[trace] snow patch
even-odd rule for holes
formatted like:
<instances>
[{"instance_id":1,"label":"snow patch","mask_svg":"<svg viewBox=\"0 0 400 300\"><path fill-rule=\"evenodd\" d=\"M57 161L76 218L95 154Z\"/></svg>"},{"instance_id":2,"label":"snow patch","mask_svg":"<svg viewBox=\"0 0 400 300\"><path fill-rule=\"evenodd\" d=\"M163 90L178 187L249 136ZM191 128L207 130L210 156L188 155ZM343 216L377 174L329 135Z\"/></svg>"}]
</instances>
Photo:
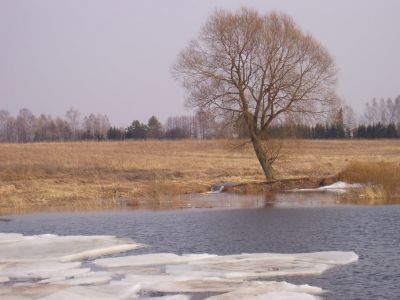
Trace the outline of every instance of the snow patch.
<instances>
[{"instance_id":1,"label":"snow patch","mask_svg":"<svg viewBox=\"0 0 400 300\"><path fill-rule=\"evenodd\" d=\"M221 193L225 188L226 187L231 187L239 185L239 183L235 182L231 182L227 181L229 182L221 182L213 184L210 191L206 193L209 194L214 194Z\"/></svg>"},{"instance_id":2,"label":"snow patch","mask_svg":"<svg viewBox=\"0 0 400 300\"><path fill-rule=\"evenodd\" d=\"M362 185L357 183L356 184L352 184L341 181L336 182L330 185L322 186L318 188L304 189L298 189L290 190L288 191L297 192L331 192L335 193L340 194L346 193L349 189L357 189L362 188Z\"/></svg>"}]
</instances>

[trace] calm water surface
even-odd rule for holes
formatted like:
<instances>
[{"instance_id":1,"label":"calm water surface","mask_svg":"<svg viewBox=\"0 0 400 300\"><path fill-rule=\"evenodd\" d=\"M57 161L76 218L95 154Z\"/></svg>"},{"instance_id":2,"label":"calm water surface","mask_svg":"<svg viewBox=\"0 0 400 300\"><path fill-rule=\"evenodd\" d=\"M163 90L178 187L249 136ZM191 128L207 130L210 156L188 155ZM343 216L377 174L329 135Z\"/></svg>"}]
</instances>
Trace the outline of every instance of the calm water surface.
<instances>
[{"instance_id":1,"label":"calm water surface","mask_svg":"<svg viewBox=\"0 0 400 300\"><path fill-rule=\"evenodd\" d=\"M324 288L330 292L324 296L328 299L400 299L400 205L384 206L317 205L311 201L305 207L301 205L290 205L291 201L275 206L268 201L255 199L256 208L248 208L232 209L228 208L164 210L156 211L132 210L124 210L83 213L41 213L13 216L8 216L11 220L7 222L0 221L0 232L16 232L29 235L34 234L52 233L63 235L89 235L104 234L130 238L150 246L132 253L161 252L231 254L265 252L290 253L335 250L354 251L361 257L358 263L335 268L319 276L275 278L295 283L306 283Z\"/></svg>"}]
</instances>

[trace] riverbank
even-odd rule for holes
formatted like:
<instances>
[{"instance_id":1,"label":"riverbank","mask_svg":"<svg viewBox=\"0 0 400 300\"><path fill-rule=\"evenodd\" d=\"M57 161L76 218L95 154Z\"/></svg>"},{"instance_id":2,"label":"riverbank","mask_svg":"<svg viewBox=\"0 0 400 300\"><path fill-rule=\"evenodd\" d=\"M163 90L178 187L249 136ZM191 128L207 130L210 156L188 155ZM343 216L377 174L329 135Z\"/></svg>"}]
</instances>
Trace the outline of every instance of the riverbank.
<instances>
[{"instance_id":1,"label":"riverbank","mask_svg":"<svg viewBox=\"0 0 400 300\"><path fill-rule=\"evenodd\" d=\"M39 143L29 144L0 144L0 205L2 209L8 208L23 209L28 206L37 207L76 205L83 207L110 206L117 205L121 199L158 199L165 196L192 193L207 192L214 183L227 181L241 183L247 191L256 186L263 186L264 178L251 145L238 146L244 141L232 140L183 140L179 141L145 141L99 142ZM324 178L336 178L352 161L365 162L375 161L398 165L400 161L400 140L285 140L283 144L281 155L275 166L277 179L285 179L277 182L302 182L312 182L313 187L318 187ZM305 186L294 184L292 188Z\"/></svg>"}]
</instances>

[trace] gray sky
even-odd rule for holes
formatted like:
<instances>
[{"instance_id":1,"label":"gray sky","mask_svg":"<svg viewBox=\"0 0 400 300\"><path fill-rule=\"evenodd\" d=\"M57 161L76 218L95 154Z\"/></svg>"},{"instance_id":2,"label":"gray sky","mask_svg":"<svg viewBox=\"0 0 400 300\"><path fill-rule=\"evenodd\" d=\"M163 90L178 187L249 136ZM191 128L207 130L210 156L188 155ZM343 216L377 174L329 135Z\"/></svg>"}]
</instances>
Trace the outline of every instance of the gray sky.
<instances>
[{"instance_id":1,"label":"gray sky","mask_svg":"<svg viewBox=\"0 0 400 300\"><path fill-rule=\"evenodd\" d=\"M42 113L62 116L69 107L73 106L85 114L92 112L106 114L115 125L126 125L134 119L147 120L153 113L164 122L168 116L189 113L184 109L183 88L171 78L170 69L179 51L185 47L190 39L196 37L198 31L214 8L236 9L244 5L255 8L262 12L276 10L290 14L303 30L313 34L329 51L335 58L339 71L338 94L358 111L363 111L364 103L375 97L395 97L400 94L400 1L396 0L344 0L328 1L306 0L280 1L266 0L261 1L217 0L120 1L108 0L0 0L0 108L16 114L20 108L27 107L37 114Z\"/></svg>"}]
</instances>

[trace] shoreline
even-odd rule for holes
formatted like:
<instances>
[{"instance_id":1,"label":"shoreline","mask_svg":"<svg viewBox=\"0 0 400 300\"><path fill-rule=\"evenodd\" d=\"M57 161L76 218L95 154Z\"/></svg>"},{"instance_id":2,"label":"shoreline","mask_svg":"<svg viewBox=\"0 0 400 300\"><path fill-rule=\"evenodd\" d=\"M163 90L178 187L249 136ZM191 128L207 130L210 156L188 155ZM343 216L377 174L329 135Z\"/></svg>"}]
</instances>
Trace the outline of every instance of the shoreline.
<instances>
[{"instance_id":1,"label":"shoreline","mask_svg":"<svg viewBox=\"0 0 400 300\"><path fill-rule=\"evenodd\" d=\"M330 191L317 191L318 188L336 183L340 180L339 176L330 176L328 177L304 177L279 179L268 181L258 181L239 183L229 186L224 186L223 191L219 192L212 192L208 191L171 194L159 194L151 196L124 197L111 199L97 199L69 201L69 199L59 200L55 203L43 205L31 205L27 204L20 206L0 206L0 223L8 219L2 219L1 216L7 215L37 213L58 212L93 212L97 211L126 209L141 210L163 210L193 208L220 208L224 206L218 206L222 200L226 206L232 205L234 208L245 207L252 207L251 197L258 196L262 196L274 199L274 195L288 192L297 194L305 195L326 193L336 197L334 203L337 204L359 204L363 205L390 204L399 204L399 201L387 202L389 201L370 201L361 197L363 189L356 190L351 189L345 193L340 195ZM231 204L228 198L235 198L235 196L248 196L239 207L234 199ZM219 198L224 197L224 200L214 198L209 201L214 201L214 205L207 202L207 196L212 196L214 195ZM201 206L195 199L199 198L204 202ZM270 204L276 200L270 200ZM309 189L310 191L301 191Z\"/></svg>"},{"instance_id":2,"label":"shoreline","mask_svg":"<svg viewBox=\"0 0 400 300\"><path fill-rule=\"evenodd\" d=\"M159 192L155 194L141 194L134 196L128 196L112 198L84 199L78 199L72 200L68 198L61 199L51 202L33 203L32 205L29 201L16 203L0 203L0 216L2 211L17 210L31 210L36 208L37 210L48 209L50 210L60 208L77 208L91 210L124 207L122 206L141 207L149 206L152 207L160 207L169 206L171 199L184 197L190 195L201 194L205 194L211 190L212 184L205 188L194 187L193 190L188 189L187 183L183 182L181 187L187 191L180 193L168 193L168 188L166 193ZM257 194L274 193L292 189L296 189L317 188L323 185L333 184L337 180L337 176L331 176L329 177L307 177L293 178L277 179L269 181L261 181L239 182L233 186L224 186L223 193L248 194ZM172 191L179 191L179 188Z\"/></svg>"}]
</instances>

